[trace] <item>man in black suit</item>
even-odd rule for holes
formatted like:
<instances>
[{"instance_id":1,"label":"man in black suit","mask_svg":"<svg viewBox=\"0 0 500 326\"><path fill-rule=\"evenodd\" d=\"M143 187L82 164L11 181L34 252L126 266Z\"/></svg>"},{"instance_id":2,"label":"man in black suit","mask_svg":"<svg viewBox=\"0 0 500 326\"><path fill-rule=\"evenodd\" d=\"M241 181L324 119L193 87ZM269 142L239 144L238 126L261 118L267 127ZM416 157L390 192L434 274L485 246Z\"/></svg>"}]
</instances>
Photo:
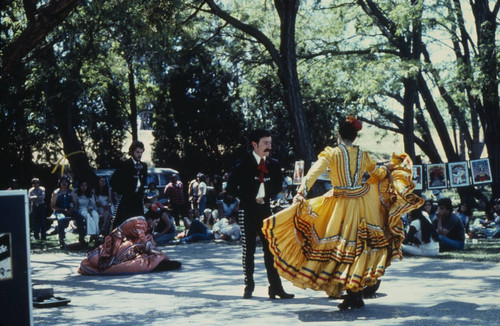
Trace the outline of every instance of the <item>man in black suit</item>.
<instances>
[{"instance_id":1,"label":"man in black suit","mask_svg":"<svg viewBox=\"0 0 500 326\"><path fill-rule=\"evenodd\" d=\"M244 219L240 222L242 229L243 255L243 264L245 279L245 288L243 298L247 299L251 298L255 287L253 276L254 272L254 257L256 245L256 237L258 234L263 244L264 259L269 285L269 297L273 299L277 296L283 299L290 299L295 295L286 293L283 289L279 275L273 263L273 256L269 248L268 242L262 232L263 220L271 215L270 200L280 192L283 180L278 160L268 157L271 150L272 140L270 133L266 130L258 129L251 133L250 140L253 151L244 157L239 165L235 167L229 178L227 188L228 193L240 199L240 209L244 210Z\"/></svg>"},{"instance_id":2,"label":"man in black suit","mask_svg":"<svg viewBox=\"0 0 500 326\"><path fill-rule=\"evenodd\" d=\"M129 159L122 161L111 177L110 184L112 190L120 195L117 210L110 227L109 233L127 219L131 217L140 216L144 216L144 188L147 182L147 164L141 161L142 155L144 151L144 144L138 140L134 140L129 148Z\"/></svg>"}]
</instances>

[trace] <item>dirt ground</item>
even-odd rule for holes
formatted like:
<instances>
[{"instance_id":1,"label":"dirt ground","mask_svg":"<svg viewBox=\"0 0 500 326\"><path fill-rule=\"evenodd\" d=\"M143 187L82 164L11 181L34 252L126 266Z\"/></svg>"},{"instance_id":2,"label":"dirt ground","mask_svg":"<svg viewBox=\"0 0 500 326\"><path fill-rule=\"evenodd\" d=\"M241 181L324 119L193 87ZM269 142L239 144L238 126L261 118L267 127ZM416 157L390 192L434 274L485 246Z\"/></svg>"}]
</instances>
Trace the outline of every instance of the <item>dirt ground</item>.
<instances>
[{"instance_id":1,"label":"dirt ground","mask_svg":"<svg viewBox=\"0 0 500 326\"><path fill-rule=\"evenodd\" d=\"M329 299L325 293L299 289L284 281L285 290L297 296L291 300L270 300L267 296L267 283L261 249L256 259L256 288L253 299L243 300L243 280L241 262L241 246L234 244L216 243L212 242L160 247L173 260L182 261L183 267L175 271L125 276L92 277L79 275L77 271L80 262L85 254L81 252L64 252L31 254L32 283L37 285L52 287L56 296L72 300L68 305L55 308L33 308L34 325L250 325L406 325L500 325L500 263L465 263L461 261L410 257L394 262L387 270L376 298L365 300L366 307L352 311L339 311L337 307L340 300Z\"/></svg>"}]
</instances>

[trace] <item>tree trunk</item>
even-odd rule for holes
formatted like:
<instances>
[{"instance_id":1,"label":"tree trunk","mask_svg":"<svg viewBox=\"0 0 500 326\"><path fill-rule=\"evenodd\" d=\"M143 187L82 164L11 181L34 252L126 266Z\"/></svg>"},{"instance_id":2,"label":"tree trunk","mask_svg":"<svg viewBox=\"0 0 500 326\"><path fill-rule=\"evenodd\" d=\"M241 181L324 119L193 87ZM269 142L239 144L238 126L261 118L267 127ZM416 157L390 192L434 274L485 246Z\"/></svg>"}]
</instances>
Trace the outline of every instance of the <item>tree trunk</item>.
<instances>
[{"instance_id":1,"label":"tree trunk","mask_svg":"<svg viewBox=\"0 0 500 326\"><path fill-rule=\"evenodd\" d=\"M90 167L89 160L77 136L73 122L72 110L75 105L73 105L72 96L71 87L66 87L58 78L55 71L57 66L53 48L49 46L44 49L43 59L46 63L48 74L48 79L46 85L47 103L49 108L54 112L53 116L63 145L64 154L67 158L70 165L74 180L86 180L91 188L96 185L96 176L92 168ZM56 155L58 159L63 158L59 155ZM65 164L65 159L60 162ZM78 152L83 151L83 153Z\"/></svg>"},{"instance_id":2,"label":"tree trunk","mask_svg":"<svg viewBox=\"0 0 500 326\"><path fill-rule=\"evenodd\" d=\"M131 125L132 141L138 140L138 135L137 112L136 90L135 83L135 75L133 67L132 59L127 60L128 70L129 93L130 103L130 111L129 120Z\"/></svg>"},{"instance_id":3,"label":"tree trunk","mask_svg":"<svg viewBox=\"0 0 500 326\"><path fill-rule=\"evenodd\" d=\"M280 62L278 64L278 75L283 87L283 95L285 104L287 107L295 134L297 152L297 156L304 159L307 167L315 159L314 150L311 136L303 109L300 85L298 77L297 66L295 36L295 29L296 17L299 6L299 1L275 0L275 5L281 20Z\"/></svg>"},{"instance_id":4,"label":"tree trunk","mask_svg":"<svg viewBox=\"0 0 500 326\"><path fill-rule=\"evenodd\" d=\"M478 0L472 5L474 14L476 19L476 26L478 35L479 63L481 72L484 77L482 81L481 88L484 112L480 112L480 114L485 136L485 143L487 148L492 174L492 188L493 198L500 197L500 115L497 67L496 34L497 23L496 18L499 10L500 4L497 2L493 11L489 10L489 1L485 0Z\"/></svg>"}]
</instances>

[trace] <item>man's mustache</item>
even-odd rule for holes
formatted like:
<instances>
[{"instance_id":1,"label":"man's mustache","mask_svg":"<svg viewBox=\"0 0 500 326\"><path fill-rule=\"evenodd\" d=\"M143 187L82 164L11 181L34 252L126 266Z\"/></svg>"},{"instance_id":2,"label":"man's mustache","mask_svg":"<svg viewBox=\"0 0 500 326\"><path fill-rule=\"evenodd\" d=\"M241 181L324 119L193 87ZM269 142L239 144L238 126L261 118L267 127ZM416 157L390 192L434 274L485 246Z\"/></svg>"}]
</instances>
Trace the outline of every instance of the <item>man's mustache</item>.
<instances>
[{"instance_id":1,"label":"man's mustache","mask_svg":"<svg viewBox=\"0 0 500 326\"><path fill-rule=\"evenodd\" d=\"M272 150L270 149L265 149L264 152L270 152Z\"/></svg>"}]
</instances>

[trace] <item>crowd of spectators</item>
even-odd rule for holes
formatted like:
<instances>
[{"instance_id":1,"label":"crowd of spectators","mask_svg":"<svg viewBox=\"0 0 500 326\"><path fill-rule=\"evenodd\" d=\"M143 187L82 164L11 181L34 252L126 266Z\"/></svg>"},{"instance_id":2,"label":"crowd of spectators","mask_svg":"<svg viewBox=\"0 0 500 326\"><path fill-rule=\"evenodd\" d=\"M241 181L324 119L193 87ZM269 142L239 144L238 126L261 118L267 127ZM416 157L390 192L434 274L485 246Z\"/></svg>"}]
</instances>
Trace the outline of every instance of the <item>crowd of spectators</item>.
<instances>
[{"instance_id":1,"label":"crowd of spectators","mask_svg":"<svg viewBox=\"0 0 500 326\"><path fill-rule=\"evenodd\" d=\"M199 172L195 178L186 183L187 188L177 174L173 175L169 183L160 191L154 182L150 182L144 193L144 213L157 214L161 220L154 231L154 238L158 245L179 244L200 241L211 241L215 240L236 241L241 238L241 231L238 224L239 200L226 192L228 173L210 176ZM61 248L66 247L65 239L67 232L79 233L79 243L86 244L85 236L89 236L89 241L97 244L108 233L110 222L115 211L116 198L105 177L98 178L96 187L90 190L86 180L78 180L73 187L69 178L63 177L58 181L56 189L48 195L42 181L36 177L31 180L32 187L27 191L30 205L30 225L34 239L44 241L48 235L57 234ZM500 238L500 197L491 201L491 209L487 211L484 217L474 217L473 211L466 202L460 202L454 210L451 200L441 194L435 195L436 199L427 198L421 208L407 215L405 221L406 237L403 247L404 253L413 255L436 256L439 251L464 249L466 238ZM291 196L291 183L287 181L283 183L283 190L276 199L277 206L289 204ZM12 189L19 188L13 184Z\"/></svg>"}]
</instances>

